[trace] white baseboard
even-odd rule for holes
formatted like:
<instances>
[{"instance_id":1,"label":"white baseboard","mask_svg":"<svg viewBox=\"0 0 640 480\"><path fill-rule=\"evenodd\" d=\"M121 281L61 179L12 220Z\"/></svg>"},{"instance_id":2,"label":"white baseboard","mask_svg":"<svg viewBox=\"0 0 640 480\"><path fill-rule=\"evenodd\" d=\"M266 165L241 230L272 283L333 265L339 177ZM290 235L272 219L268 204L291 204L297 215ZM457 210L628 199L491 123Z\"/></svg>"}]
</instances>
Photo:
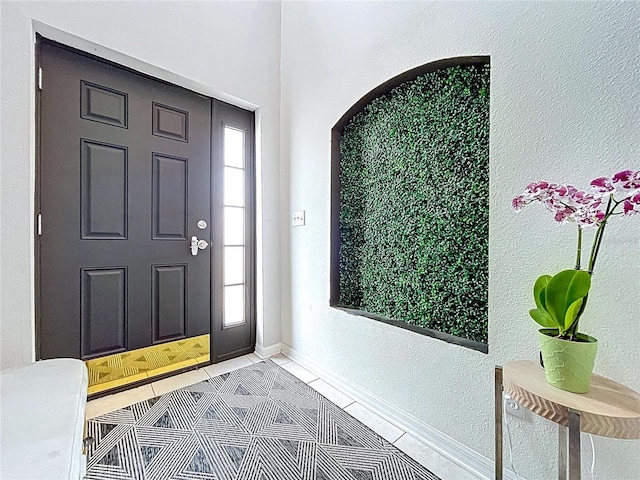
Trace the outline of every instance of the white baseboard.
<instances>
[{"instance_id":1,"label":"white baseboard","mask_svg":"<svg viewBox=\"0 0 640 480\"><path fill-rule=\"evenodd\" d=\"M263 347L256 344L255 348L255 352L260 358L264 359L270 357L279 353L281 353L282 349L282 343L278 343L267 347Z\"/></svg>"},{"instance_id":2,"label":"white baseboard","mask_svg":"<svg viewBox=\"0 0 640 480\"><path fill-rule=\"evenodd\" d=\"M342 376L326 369L308 357L299 353L289 345L282 343L281 347L283 353L302 366L350 396L359 403L382 417L419 440L449 460L476 476L489 480L494 478L494 465L492 461L461 443L402 410L367 390L355 385ZM516 480L516 476L511 470L504 469L504 479Z\"/></svg>"}]
</instances>

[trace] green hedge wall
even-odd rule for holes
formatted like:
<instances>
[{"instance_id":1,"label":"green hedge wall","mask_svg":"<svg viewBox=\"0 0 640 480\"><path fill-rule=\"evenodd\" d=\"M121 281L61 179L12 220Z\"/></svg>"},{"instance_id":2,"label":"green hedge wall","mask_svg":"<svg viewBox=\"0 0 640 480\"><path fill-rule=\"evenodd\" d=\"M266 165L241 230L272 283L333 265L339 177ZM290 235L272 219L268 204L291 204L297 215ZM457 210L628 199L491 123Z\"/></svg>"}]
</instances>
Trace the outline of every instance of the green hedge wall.
<instances>
[{"instance_id":1,"label":"green hedge wall","mask_svg":"<svg viewBox=\"0 0 640 480\"><path fill-rule=\"evenodd\" d=\"M489 65L448 67L420 76L399 86L369 103L343 130L340 143L340 236L340 305L435 330L487 344L489 121Z\"/></svg>"}]
</instances>

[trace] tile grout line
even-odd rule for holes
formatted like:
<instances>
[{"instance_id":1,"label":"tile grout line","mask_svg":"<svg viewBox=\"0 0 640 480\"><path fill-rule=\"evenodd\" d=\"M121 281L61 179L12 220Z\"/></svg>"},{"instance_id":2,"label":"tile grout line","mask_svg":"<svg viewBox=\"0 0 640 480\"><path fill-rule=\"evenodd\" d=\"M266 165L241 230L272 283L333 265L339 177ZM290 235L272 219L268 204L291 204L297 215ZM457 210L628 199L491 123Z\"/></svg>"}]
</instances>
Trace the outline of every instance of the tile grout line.
<instances>
[{"instance_id":1,"label":"tile grout line","mask_svg":"<svg viewBox=\"0 0 640 480\"><path fill-rule=\"evenodd\" d=\"M397 439L393 442L392 443L395 447L396 445L396 443L400 441L400 439L404 437L406 434L407 436L407 432L404 432L403 430L403 432L398 439Z\"/></svg>"},{"instance_id":2,"label":"tile grout line","mask_svg":"<svg viewBox=\"0 0 640 480\"><path fill-rule=\"evenodd\" d=\"M352 399L351 396L341 390L330 383L326 380L320 377L317 377L317 378L307 383L307 385L311 386L311 383L318 381L324 382L327 385L335 390L342 395L343 395L352 401L343 407L338 407L346 411L346 409L355 403L357 403L356 400ZM300 367L303 368L305 367Z\"/></svg>"},{"instance_id":3,"label":"tile grout line","mask_svg":"<svg viewBox=\"0 0 640 480\"><path fill-rule=\"evenodd\" d=\"M284 355L281 356L286 359L286 361L282 363L279 363L272 359L273 356L276 356L274 355L271 356L266 358L262 360L264 360L268 359L272 361L277 365L281 367L286 364L293 362L293 360L288 357L287 357Z\"/></svg>"},{"instance_id":4,"label":"tile grout line","mask_svg":"<svg viewBox=\"0 0 640 480\"><path fill-rule=\"evenodd\" d=\"M251 358L251 356L250 355L252 354L247 354L247 355L244 356L249 359L252 363L253 364L259 363L255 361Z\"/></svg>"}]
</instances>

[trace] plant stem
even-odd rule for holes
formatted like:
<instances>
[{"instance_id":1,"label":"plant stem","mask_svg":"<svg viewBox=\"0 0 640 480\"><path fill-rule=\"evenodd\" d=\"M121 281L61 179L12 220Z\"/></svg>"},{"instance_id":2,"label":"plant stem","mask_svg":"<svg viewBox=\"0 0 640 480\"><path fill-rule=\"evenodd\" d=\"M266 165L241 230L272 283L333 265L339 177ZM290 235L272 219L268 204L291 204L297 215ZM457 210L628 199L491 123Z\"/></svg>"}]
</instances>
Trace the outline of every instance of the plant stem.
<instances>
[{"instance_id":1,"label":"plant stem","mask_svg":"<svg viewBox=\"0 0 640 480\"><path fill-rule=\"evenodd\" d=\"M613 194L609 198L605 212L605 217L597 229L594 239L590 255L589 263L587 272L592 275L602 241L602 239L607 222L609 218L614 212L616 208L621 202L618 202L613 199ZM577 335L578 323L586 307L588 299L588 293L584 298L575 320L573 324L568 331L571 341L575 340L575 336Z\"/></svg>"},{"instance_id":2,"label":"plant stem","mask_svg":"<svg viewBox=\"0 0 640 480\"><path fill-rule=\"evenodd\" d=\"M577 335L577 331L579 320L585 309L587 304L588 298L588 293L583 299L581 306L576 316L576 318L573 324L568 331L569 335L571 341L575 340L575 336Z\"/></svg>"},{"instance_id":3,"label":"plant stem","mask_svg":"<svg viewBox=\"0 0 640 480\"><path fill-rule=\"evenodd\" d=\"M621 202L616 202L612 209L611 206L613 202L614 204L613 196L610 195L606 210L605 217L601 224L598 226L591 251L588 269L588 273L591 275L593 272L599 251L602 239L607 222L609 218L617 206Z\"/></svg>"},{"instance_id":4,"label":"plant stem","mask_svg":"<svg viewBox=\"0 0 640 480\"><path fill-rule=\"evenodd\" d=\"M582 239L582 228L579 224L578 229L578 238L577 247L576 264L575 268L576 270L580 270L581 266L581 261Z\"/></svg>"}]
</instances>

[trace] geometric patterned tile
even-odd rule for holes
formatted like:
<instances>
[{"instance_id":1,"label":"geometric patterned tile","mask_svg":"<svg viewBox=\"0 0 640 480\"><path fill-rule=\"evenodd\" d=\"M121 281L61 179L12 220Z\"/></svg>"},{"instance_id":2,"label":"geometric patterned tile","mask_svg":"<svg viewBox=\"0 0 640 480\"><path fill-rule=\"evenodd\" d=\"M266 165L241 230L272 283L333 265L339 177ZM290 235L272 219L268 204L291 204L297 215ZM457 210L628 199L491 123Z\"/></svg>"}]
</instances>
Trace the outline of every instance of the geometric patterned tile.
<instances>
[{"instance_id":1,"label":"geometric patterned tile","mask_svg":"<svg viewBox=\"0 0 640 480\"><path fill-rule=\"evenodd\" d=\"M270 360L266 360L89 420L88 433L97 440L88 453L87 479L129 478L133 479L300 480L437 480L436 476L308 386Z\"/></svg>"}]
</instances>

